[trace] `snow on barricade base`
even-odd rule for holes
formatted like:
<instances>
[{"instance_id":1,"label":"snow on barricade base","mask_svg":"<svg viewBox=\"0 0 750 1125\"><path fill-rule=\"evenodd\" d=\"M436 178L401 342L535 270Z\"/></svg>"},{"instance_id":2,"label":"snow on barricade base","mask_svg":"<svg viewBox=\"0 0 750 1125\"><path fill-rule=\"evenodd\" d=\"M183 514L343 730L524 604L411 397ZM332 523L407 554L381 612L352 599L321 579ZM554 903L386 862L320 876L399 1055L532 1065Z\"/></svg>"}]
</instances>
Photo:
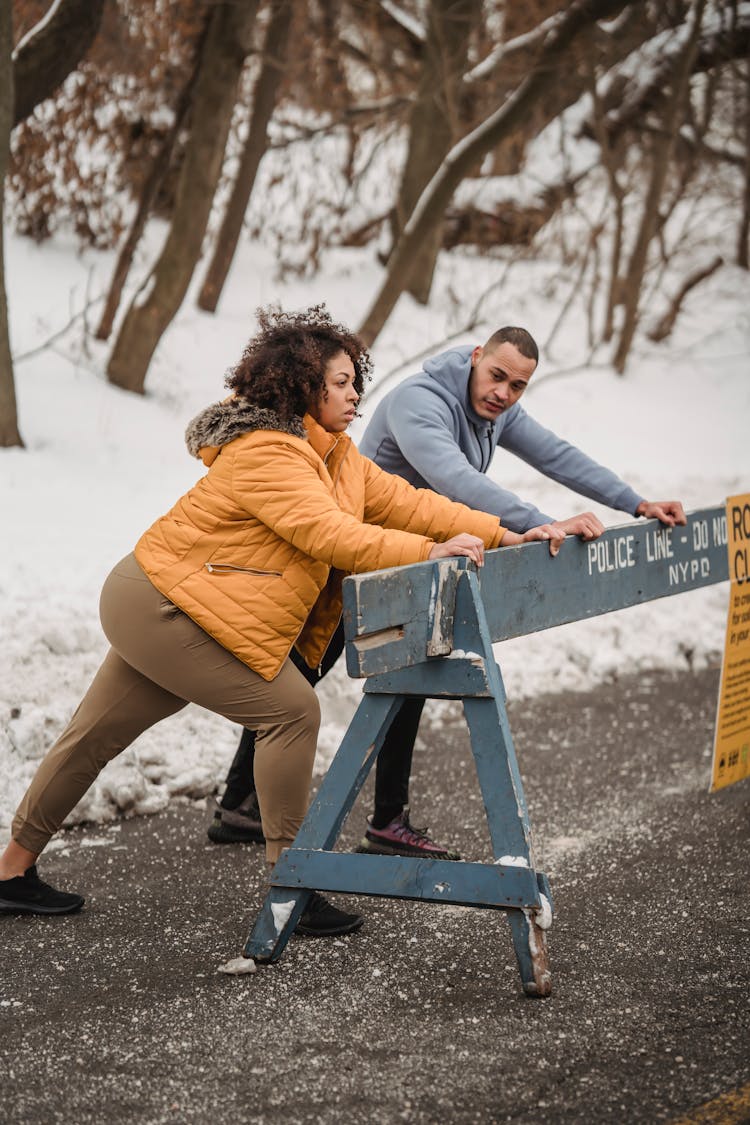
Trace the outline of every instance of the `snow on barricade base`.
<instances>
[{"instance_id":1,"label":"snow on barricade base","mask_svg":"<svg viewBox=\"0 0 750 1125\"><path fill-rule=\"evenodd\" d=\"M543 930L549 929L552 924L553 916L550 901L544 894L540 894L541 908L534 916L534 920L539 928Z\"/></svg>"},{"instance_id":2,"label":"snow on barricade base","mask_svg":"<svg viewBox=\"0 0 750 1125\"><path fill-rule=\"evenodd\" d=\"M218 966L217 972L229 975L247 975L257 972L257 965L254 959L242 956L238 956Z\"/></svg>"},{"instance_id":3,"label":"snow on barricade base","mask_svg":"<svg viewBox=\"0 0 750 1125\"><path fill-rule=\"evenodd\" d=\"M280 934L290 917L295 905L295 900L290 900L283 902L271 902L271 909L277 934Z\"/></svg>"}]
</instances>

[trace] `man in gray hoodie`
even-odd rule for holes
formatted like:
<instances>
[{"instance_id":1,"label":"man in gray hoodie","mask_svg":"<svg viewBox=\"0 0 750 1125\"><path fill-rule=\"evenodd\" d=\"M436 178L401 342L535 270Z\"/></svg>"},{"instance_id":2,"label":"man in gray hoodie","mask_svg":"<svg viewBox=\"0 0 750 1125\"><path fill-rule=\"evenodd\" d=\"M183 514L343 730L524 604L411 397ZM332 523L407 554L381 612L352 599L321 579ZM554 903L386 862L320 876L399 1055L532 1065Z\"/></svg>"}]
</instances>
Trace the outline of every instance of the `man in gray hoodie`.
<instances>
[{"instance_id":1,"label":"man in gray hoodie","mask_svg":"<svg viewBox=\"0 0 750 1125\"><path fill-rule=\"evenodd\" d=\"M545 475L591 500L631 515L658 518L669 525L686 520L679 502L648 502L613 473L535 421L523 409L519 401L536 368L539 352L530 334L521 328L502 328L482 347L457 347L426 361L422 370L386 394L377 407L358 448L386 471L398 474L417 487L427 487L474 507L497 514L512 531L524 531L544 523L554 523L570 533L593 539L603 532L603 524L590 512L560 522L486 477L496 446L513 453Z\"/></svg>"},{"instance_id":2,"label":"man in gray hoodie","mask_svg":"<svg viewBox=\"0 0 750 1125\"><path fill-rule=\"evenodd\" d=\"M668 527L687 522L679 501L647 501L610 470L602 466L527 415L519 401L537 366L539 349L525 329L506 326L493 334L484 346L454 348L426 361L422 370L387 393L379 403L359 445L360 451L388 472L398 474L417 487L427 487L474 508L496 514L509 529L521 533L547 522L587 540L597 538L605 528L594 514L586 511L560 522L486 477L496 446L513 453L545 475L591 500L634 516L657 518ZM409 697L394 717L376 764L375 807L359 851L459 859L458 853L431 840L426 830L414 828L409 821L408 792L413 750L424 700ZM249 783L255 735L245 731L227 779L227 788L208 835L216 843L263 838ZM342 626L330 643L320 670L301 669L313 681L330 669L345 645Z\"/></svg>"}]
</instances>

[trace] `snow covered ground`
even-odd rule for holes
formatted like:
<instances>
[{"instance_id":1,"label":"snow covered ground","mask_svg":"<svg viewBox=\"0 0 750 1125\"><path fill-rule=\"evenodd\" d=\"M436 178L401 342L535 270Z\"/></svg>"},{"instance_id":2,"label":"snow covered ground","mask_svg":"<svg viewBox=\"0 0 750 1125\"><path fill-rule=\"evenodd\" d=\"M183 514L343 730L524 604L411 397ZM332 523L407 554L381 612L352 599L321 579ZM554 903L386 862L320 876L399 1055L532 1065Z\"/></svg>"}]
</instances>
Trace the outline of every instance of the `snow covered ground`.
<instances>
[{"instance_id":1,"label":"snow covered ground","mask_svg":"<svg viewBox=\"0 0 750 1125\"><path fill-rule=\"evenodd\" d=\"M143 398L110 387L104 378L105 346L86 340L81 311L108 283L114 256L79 252L61 237L40 247L9 234L6 246L8 286L21 427L27 449L0 451L0 630L4 668L0 688L0 836L6 835L13 811L38 761L70 716L106 649L97 614L99 587L112 565L131 549L141 532L199 477L201 467L184 452L183 430L198 408L222 396L224 373L254 329L254 308L273 300L294 309L325 300L335 316L355 327L381 276L369 250L329 252L323 272L312 280L276 280L271 251L258 243L244 242L218 315L203 314L189 297L158 351ZM604 358L585 368L584 324L572 314L555 338L553 354L545 353L524 404L530 413L605 463L650 499L681 498L688 508L721 503L728 494L750 489L750 278L727 266L691 296L671 340L657 347L639 338L626 378L617 377ZM683 668L717 660L725 629L727 588L720 585L497 646L510 697L585 687L651 667ZM473 336L456 334L463 314L500 274L500 263L454 253L440 263L434 300L423 310L404 297L374 351L377 378L364 405L365 421L378 396L378 378L388 386L420 366L412 357L456 340L480 342L502 323L523 323L544 343L565 299L553 262L519 263L500 300L484 302L490 318ZM223 777L237 740L237 728L193 706L147 733L103 775L69 820L109 821L120 813L154 812L172 798L207 796ZM560 518L592 506L502 453L493 463L492 476ZM320 687L323 711L318 768L323 768L336 749L362 688L338 667ZM425 713L423 736L448 705L432 704ZM627 521L622 512L598 511L608 525ZM87 315L93 327L100 305L94 304Z\"/></svg>"}]
</instances>

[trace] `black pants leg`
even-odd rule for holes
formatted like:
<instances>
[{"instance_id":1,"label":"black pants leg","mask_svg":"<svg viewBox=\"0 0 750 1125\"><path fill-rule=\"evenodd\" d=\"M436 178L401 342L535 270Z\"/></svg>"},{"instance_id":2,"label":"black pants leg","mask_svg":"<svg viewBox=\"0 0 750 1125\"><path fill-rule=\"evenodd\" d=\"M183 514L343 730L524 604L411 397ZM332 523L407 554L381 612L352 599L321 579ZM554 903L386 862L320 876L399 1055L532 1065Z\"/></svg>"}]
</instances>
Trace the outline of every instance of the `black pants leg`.
<instances>
[{"instance_id":1,"label":"black pants leg","mask_svg":"<svg viewBox=\"0 0 750 1125\"><path fill-rule=\"evenodd\" d=\"M226 788L220 806L228 810L236 809L255 790L254 775L255 732L246 728L242 733L238 747L226 777ZM294 647L290 654L291 660L312 686L316 685L334 665L345 645L345 638L342 619L333 635L319 667L310 668Z\"/></svg>"},{"instance_id":2,"label":"black pants leg","mask_svg":"<svg viewBox=\"0 0 750 1125\"><path fill-rule=\"evenodd\" d=\"M376 828L383 828L409 804L409 786L414 746L425 699L421 697L407 697L395 715L386 736L376 764L374 813L372 825Z\"/></svg>"},{"instance_id":3,"label":"black pants leg","mask_svg":"<svg viewBox=\"0 0 750 1125\"><path fill-rule=\"evenodd\" d=\"M221 807L230 810L237 809L255 788L253 770L255 746L255 732L244 728L239 743L226 778L226 788L220 803Z\"/></svg>"},{"instance_id":4,"label":"black pants leg","mask_svg":"<svg viewBox=\"0 0 750 1125\"><path fill-rule=\"evenodd\" d=\"M419 696L406 699L392 721L376 764L374 827L385 827L409 802L409 786L414 746L425 700ZM254 789L253 767L255 747L255 732L245 728L227 775L225 792L220 805L228 810L237 808ZM291 654L292 661L313 686L329 672L344 649L345 639L342 619L332 638L319 668L311 669L294 648Z\"/></svg>"}]
</instances>

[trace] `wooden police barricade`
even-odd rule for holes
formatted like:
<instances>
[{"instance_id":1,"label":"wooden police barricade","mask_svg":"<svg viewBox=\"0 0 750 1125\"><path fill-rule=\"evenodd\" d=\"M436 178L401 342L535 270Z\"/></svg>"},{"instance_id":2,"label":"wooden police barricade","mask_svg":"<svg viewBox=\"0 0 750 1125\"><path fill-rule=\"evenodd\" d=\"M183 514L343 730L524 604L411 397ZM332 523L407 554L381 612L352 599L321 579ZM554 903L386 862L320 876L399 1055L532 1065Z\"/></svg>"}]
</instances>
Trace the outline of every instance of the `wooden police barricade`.
<instances>
[{"instance_id":1,"label":"wooden police barricade","mask_svg":"<svg viewBox=\"0 0 750 1125\"><path fill-rule=\"evenodd\" d=\"M506 912L525 993L545 997L552 991L545 932L552 921L552 897L546 875L535 867L529 819L507 715L502 677L491 647L493 643L723 581L728 577L725 510L721 507L690 512L687 527L664 528L656 519L612 527L591 544L569 537L555 559L544 542L488 551L481 571L466 559L446 559L350 577L344 581L344 616L348 673L366 679L363 698L291 848L282 853L270 876L271 886L243 952L258 963L278 960L314 889L496 909ZM406 695L462 700L489 828L494 862L482 863L336 852L332 850L354 802L377 757L393 716Z\"/></svg>"}]
</instances>

